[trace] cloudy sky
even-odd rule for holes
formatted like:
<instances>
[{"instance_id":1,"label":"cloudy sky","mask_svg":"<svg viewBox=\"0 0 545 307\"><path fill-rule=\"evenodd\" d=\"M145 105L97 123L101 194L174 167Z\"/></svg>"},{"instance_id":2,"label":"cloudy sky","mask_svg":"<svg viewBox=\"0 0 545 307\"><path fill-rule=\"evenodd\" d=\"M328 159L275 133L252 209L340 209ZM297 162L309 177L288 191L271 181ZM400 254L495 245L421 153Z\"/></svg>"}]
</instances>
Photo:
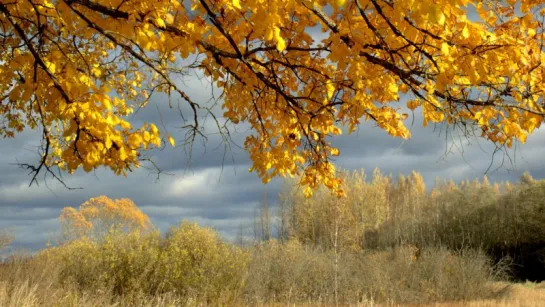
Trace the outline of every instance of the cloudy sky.
<instances>
[{"instance_id":1,"label":"cloudy sky","mask_svg":"<svg viewBox=\"0 0 545 307\"><path fill-rule=\"evenodd\" d=\"M218 135L214 135L213 123L205 122L206 130L210 135L206 144L196 141L190 162L184 148L168 149L153 152L154 158L165 173L158 178L148 170L142 169L129 174L128 178L117 177L104 170L89 174L81 173L64 177L68 186L84 188L80 190L69 190L51 180L29 187L31 177L23 170L12 164L19 162L37 162L36 147L39 141L39 134L27 130L15 139L0 140L0 229L6 229L17 237L10 249L31 251L43 247L48 239L54 241L60 231L58 217L63 207L70 206L76 207L91 197L105 195L111 198L131 198L151 219L153 223L163 231L185 219L216 228L226 237L233 237L241 224L247 225L249 234L254 211L265 192L268 196L269 202L274 205L282 182L279 178L264 186L255 173L249 173L250 162L247 153L233 145L226 154ZM413 119L412 139L405 141L392 138L371 123L363 124L357 133L337 137L334 142L340 149L341 155L335 160L338 166L351 170L364 168L369 171L377 167L386 173L409 173L412 169L422 173L429 187L436 177L461 179L481 177L493 162L488 175L491 181L517 180L522 172L529 170L535 178L545 178L545 165L542 159L545 141L545 130L541 129L528 138L528 142L510 154L514 162L506 161L504 166L495 171L504 156L500 153L492 160L492 146L483 140L474 139L470 140L460 139L453 143L453 139L446 137L444 130L434 126L423 128L420 113L415 113L406 120L409 125ZM161 123L180 140L184 132L177 133L177 127L184 125L178 114L169 110L166 97L157 96L148 107L137 114L132 121L137 125L143 121ZM193 100L204 103L210 99L211 91L208 83L194 76L186 77L184 85ZM247 130L243 125L232 131L234 143L242 146Z\"/></svg>"}]
</instances>

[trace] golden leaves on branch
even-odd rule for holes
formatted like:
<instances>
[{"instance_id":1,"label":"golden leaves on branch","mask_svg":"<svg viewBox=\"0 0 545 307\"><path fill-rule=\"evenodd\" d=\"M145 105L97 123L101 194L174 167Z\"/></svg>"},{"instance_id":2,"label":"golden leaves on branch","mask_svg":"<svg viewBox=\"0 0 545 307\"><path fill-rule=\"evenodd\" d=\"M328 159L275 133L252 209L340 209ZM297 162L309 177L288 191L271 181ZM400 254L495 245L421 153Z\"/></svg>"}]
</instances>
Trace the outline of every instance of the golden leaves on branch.
<instances>
[{"instance_id":1,"label":"golden leaves on branch","mask_svg":"<svg viewBox=\"0 0 545 307\"><path fill-rule=\"evenodd\" d=\"M12 137L26 127L42 128L46 147L44 164L72 172L80 168L88 172L104 165L119 175L140 165L140 153L162 143L160 130L150 122L135 128L127 116L146 104L151 95L159 91L178 98L189 106L192 122L186 127L195 133L200 132L198 110L211 110L202 102L193 100L172 77L195 69L205 74L223 93L223 116L232 123L248 123L254 133L246 139L245 146L253 162L251 169L266 183L276 176L301 176L308 195L320 184L342 196L342 186L332 160L340 152L330 143L333 136L355 131L362 121L371 121L394 137L409 138L410 134L404 123L408 116L405 108L422 111L424 126L433 123L464 124L483 130L482 136L499 145L511 146L516 141L524 142L543 122L544 61L543 44L543 1L520 0L520 13L514 10L516 1L428 0L383 1L299 0L273 1L251 0L191 0L184 6L178 1L59 0L0 2L0 22L4 39L0 51L0 70L4 81L0 82L1 116L0 136ZM199 61L187 67L178 67L197 52ZM475 9L479 18L468 16L468 8ZM166 141L175 147L174 138L167 134Z\"/></svg>"}]
</instances>

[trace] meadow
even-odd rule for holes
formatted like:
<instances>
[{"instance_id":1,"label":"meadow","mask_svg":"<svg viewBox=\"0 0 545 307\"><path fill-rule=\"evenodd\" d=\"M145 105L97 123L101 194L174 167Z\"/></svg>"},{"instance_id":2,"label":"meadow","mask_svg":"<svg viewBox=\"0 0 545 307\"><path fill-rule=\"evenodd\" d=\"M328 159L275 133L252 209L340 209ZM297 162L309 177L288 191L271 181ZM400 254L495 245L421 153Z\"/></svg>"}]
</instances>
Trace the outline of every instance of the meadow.
<instances>
[{"instance_id":1,"label":"meadow","mask_svg":"<svg viewBox=\"0 0 545 307\"><path fill-rule=\"evenodd\" d=\"M314 306L318 305L391 306L540 306L545 298L545 248L545 183L524 173L519 182L490 183L487 178L458 182L437 180L433 188L426 188L423 178L416 172L394 178L376 170L368 177L363 171L344 173L346 198L339 199L322 189L307 199L292 182L286 182L274 207L264 202L257 208L255 224L229 241L213 229L184 220L162 235L129 200L107 202L107 197L96 198L77 209L67 207L61 215L63 234L58 242L32 255L14 255L0 265L0 306ZM0 234L0 245L9 244L10 236Z\"/></svg>"}]
</instances>

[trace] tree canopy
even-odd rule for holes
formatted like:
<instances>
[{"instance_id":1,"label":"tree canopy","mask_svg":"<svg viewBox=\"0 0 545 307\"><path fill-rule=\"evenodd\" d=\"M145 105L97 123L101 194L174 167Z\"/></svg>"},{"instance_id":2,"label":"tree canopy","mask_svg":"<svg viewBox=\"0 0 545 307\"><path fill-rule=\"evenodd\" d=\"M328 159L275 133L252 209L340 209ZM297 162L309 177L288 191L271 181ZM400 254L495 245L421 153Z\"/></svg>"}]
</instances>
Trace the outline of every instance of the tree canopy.
<instances>
[{"instance_id":1,"label":"tree canopy","mask_svg":"<svg viewBox=\"0 0 545 307\"><path fill-rule=\"evenodd\" d=\"M71 173L82 167L86 172L105 165L118 175L141 165L144 150L175 140L150 123L135 127L127 117L145 104L153 93L162 92L185 102L188 107L183 113L189 143L202 132L202 112L215 119L221 132L230 135L219 119L234 123L248 123L253 132L244 143L253 163L252 169L267 183L273 176L302 175L301 183L307 186L307 195L321 183L339 194L343 192L330 157L340 154L331 144L331 137L341 134L343 126L352 133L362 121L371 121L394 137L409 138L410 134L403 121L407 118L399 97L406 94L408 109L422 111L424 124L443 123L482 131L482 136L499 146L511 147L514 141L523 142L543 121L545 113L543 102L544 79L543 22L545 12L543 0L334 0L184 0L0 0L0 136L14 137L26 127L42 131L42 154L38 165L25 165L34 172L52 172L54 166ZM221 92L222 115L214 111L213 106L189 96L172 77L190 70L202 71ZM195 61L182 67L179 61L198 54Z\"/></svg>"},{"instance_id":2,"label":"tree canopy","mask_svg":"<svg viewBox=\"0 0 545 307\"><path fill-rule=\"evenodd\" d=\"M85 237L102 240L110 231L123 231L127 232L136 231L145 231L151 229L153 225L146 214L142 212L132 200L127 198L119 199L111 199L106 196L102 195L90 199L80 205L79 210L72 207L64 207L59 218L61 222L62 230L61 238L64 240L70 240Z\"/></svg>"}]
</instances>

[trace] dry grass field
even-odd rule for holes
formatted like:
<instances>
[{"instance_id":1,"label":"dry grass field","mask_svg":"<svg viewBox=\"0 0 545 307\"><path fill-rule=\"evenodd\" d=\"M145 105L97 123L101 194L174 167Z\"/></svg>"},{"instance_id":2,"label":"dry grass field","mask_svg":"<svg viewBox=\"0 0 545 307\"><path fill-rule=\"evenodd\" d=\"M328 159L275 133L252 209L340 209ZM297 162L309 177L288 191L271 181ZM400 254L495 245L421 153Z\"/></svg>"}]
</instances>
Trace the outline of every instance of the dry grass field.
<instances>
[{"instance_id":1,"label":"dry grass field","mask_svg":"<svg viewBox=\"0 0 545 307\"><path fill-rule=\"evenodd\" d=\"M492 286L496 292L495 298L484 300L477 300L457 302L447 302L423 304L415 304L397 305L395 306L412 307L420 306L449 307L522 307L540 307L545 306L545 283L530 283L532 282L521 283L495 282Z\"/></svg>"},{"instance_id":2,"label":"dry grass field","mask_svg":"<svg viewBox=\"0 0 545 307\"><path fill-rule=\"evenodd\" d=\"M495 298L484 300L475 300L456 302L441 302L422 304L375 304L371 302L353 305L365 307L371 306L382 307L390 306L407 307L541 307L545 305L545 283L521 283L495 282L492 286L497 293ZM289 306L286 304L265 304L261 306ZM290 306L318 306L314 304L294 304ZM338 306L350 306L340 304ZM325 304L319 306L330 306Z\"/></svg>"},{"instance_id":3,"label":"dry grass field","mask_svg":"<svg viewBox=\"0 0 545 307\"><path fill-rule=\"evenodd\" d=\"M110 296L78 296L68 292L63 294L54 291L49 293L52 298L56 298L59 300L41 301L39 296L46 295L50 289L40 289L37 287L22 287L18 289L17 293L10 297L6 297L6 287L0 283L0 306L5 307L63 306L81 306L85 307L98 306L155 306L159 307L176 306L206 306L206 304L195 301L180 300L170 296L166 296L156 297L152 299L146 298L142 298L138 300L110 302ZM478 300L454 302L448 302L421 304L376 304L372 302L365 302L353 304L338 304L338 306L354 306L369 307L373 306L380 307L384 306L415 307L524 307L540 307L544 306L545 298L545 283L539 284L519 284L502 282L495 285L500 291L496 298L484 300ZM258 306L269 307L292 306L300 307L305 306L335 306L335 304L301 303L274 303L270 304L266 303L247 303L239 302L238 306ZM221 306L230 306L230 304L211 304Z\"/></svg>"}]
</instances>

